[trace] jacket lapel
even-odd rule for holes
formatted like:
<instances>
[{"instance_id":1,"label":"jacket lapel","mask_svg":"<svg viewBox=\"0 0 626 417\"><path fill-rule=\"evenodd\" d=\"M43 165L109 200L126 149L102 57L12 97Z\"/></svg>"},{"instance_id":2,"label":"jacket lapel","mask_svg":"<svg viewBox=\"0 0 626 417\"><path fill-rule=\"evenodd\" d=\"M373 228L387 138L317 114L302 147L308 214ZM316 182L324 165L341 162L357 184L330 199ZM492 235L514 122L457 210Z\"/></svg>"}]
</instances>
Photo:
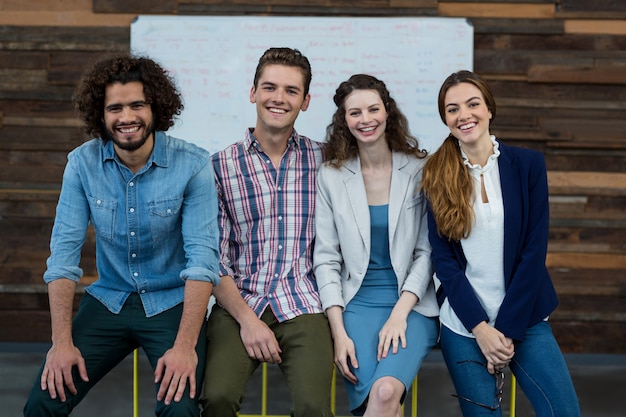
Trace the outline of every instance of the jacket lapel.
<instances>
[{"instance_id":1,"label":"jacket lapel","mask_svg":"<svg viewBox=\"0 0 626 417\"><path fill-rule=\"evenodd\" d=\"M393 165L389 199L389 229L390 249L391 244L394 240L396 230L402 208L406 199L412 195L414 190L409 190L408 185L411 179L410 173L405 172L404 169L410 160L405 154L393 152Z\"/></svg>"},{"instance_id":2,"label":"jacket lapel","mask_svg":"<svg viewBox=\"0 0 626 417\"><path fill-rule=\"evenodd\" d=\"M499 167L501 185L504 208L504 270L506 287L508 287L515 262L515 254L518 252L517 247L518 242L513 238L520 235L520 223L522 216L520 209L522 206L521 200L523 193L519 185L519 177L518 168L511 152L506 146L499 142L499 148L501 153Z\"/></svg>"},{"instance_id":3,"label":"jacket lapel","mask_svg":"<svg viewBox=\"0 0 626 417\"><path fill-rule=\"evenodd\" d=\"M346 173L344 180L344 184L354 219L360 233L363 242L369 253L371 245L370 221L370 216L366 193L360 166L360 161L358 157L345 162L344 166Z\"/></svg>"}]
</instances>

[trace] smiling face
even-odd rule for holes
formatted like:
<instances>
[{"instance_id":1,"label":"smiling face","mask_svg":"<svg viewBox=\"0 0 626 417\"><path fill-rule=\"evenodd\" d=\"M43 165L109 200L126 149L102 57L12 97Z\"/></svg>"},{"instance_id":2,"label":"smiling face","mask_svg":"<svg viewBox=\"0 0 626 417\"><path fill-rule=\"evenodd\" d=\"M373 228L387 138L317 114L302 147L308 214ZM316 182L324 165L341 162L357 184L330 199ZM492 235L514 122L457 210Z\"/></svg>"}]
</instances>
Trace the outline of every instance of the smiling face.
<instances>
[{"instance_id":1,"label":"smiling face","mask_svg":"<svg viewBox=\"0 0 626 417\"><path fill-rule=\"evenodd\" d=\"M462 145L471 146L478 146L483 143L490 143L489 123L492 117L492 113L488 108L482 93L475 85L466 82L462 82L449 88L446 93L444 101L445 111L445 122L453 136L459 140Z\"/></svg>"},{"instance_id":2,"label":"smiling face","mask_svg":"<svg viewBox=\"0 0 626 417\"><path fill-rule=\"evenodd\" d=\"M250 101L256 104L257 120L254 133L257 139L278 134L290 135L300 110L305 111L309 107L310 95L304 93L304 76L300 68L284 65L272 64L265 67L258 81L257 85L252 87L250 94Z\"/></svg>"},{"instance_id":3,"label":"smiling face","mask_svg":"<svg viewBox=\"0 0 626 417\"><path fill-rule=\"evenodd\" d=\"M153 139L153 117L151 106L146 101L142 83L136 81L123 84L118 82L111 84L106 87L104 102L104 121L108 138L113 141L116 149L129 152L135 151L143 147L148 141Z\"/></svg>"},{"instance_id":4,"label":"smiling face","mask_svg":"<svg viewBox=\"0 0 626 417\"><path fill-rule=\"evenodd\" d=\"M388 115L383 102L379 94L376 90L355 90L347 96L344 102L345 114L345 120L350 131L356 139L359 146L366 144L381 143L385 142L385 133Z\"/></svg>"}]
</instances>

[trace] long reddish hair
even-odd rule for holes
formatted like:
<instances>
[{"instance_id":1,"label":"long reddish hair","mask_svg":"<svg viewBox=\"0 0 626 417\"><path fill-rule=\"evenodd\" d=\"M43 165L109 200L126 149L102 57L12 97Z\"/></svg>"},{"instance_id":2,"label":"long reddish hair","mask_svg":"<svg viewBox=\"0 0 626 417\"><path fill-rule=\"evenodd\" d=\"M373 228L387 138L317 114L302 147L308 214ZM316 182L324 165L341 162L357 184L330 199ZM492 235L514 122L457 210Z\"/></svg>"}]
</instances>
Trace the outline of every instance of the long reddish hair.
<instances>
[{"instance_id":1,"label":"long reddish hair","mask_svg":"<svg viewBox=\"0 0 626 417\"><path fill-rule=\"evenodd\" d=\"M422 188L429 201L437 227L437 232L451 240L458 241L470 235L474 219L474 214L472 206L472 183L469 171L464 163L457 138L450 134L436 152L429 159L426 163L423 171ZM445 111L445 97L448 89L461 83L468 83L477 87L481 92L485 102L494 119L496 115L496 106L494 98L487 84L476 74L470 71L463 70L452 74L445 80L440 89L438 99L439 113L442 121L446 124Z\"/></svg>"}]
</instances>

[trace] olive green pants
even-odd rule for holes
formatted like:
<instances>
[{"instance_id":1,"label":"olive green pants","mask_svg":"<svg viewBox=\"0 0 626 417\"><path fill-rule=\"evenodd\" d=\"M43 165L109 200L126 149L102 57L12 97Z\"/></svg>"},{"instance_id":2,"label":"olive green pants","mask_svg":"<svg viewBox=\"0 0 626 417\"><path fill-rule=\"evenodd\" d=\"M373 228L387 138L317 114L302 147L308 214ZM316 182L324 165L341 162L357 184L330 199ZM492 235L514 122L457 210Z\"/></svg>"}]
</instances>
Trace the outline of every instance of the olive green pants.
<instances>
[{"instance_id":1,"label":"olive green pants","mask_svg":"<svg viewBox=\"0 0 626 417\"><path fill-rule=\"evenodd\" d=\"M333 366L333 346L328 321L324 314L305 314L280 324L268 307L261 318L274 333L282 351L280 368L287 381L292 401L291 417L333 417L330 406L330 396ZM217 305L213 309L207 324L207 336L208 342L204 390L201 399L203 417L236 417L242 402L246 383L261 363L257 360L250 358L241 340L239 325L227 311Z\"/></svg>"}]
</instances>

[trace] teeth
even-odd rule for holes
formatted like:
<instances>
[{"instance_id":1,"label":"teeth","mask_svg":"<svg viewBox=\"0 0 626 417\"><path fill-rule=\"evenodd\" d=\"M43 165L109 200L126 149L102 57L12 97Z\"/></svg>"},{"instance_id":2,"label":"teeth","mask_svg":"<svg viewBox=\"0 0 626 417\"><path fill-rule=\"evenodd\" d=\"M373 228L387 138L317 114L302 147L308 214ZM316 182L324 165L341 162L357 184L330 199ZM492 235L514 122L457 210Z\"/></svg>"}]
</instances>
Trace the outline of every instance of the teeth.
<instances>
[{"instance_id":1,"label":"teeth","mask_svg":"<svg viewBox=\"0 0 626 417\"><path fill-rule=\"evenodd\" d=\"M133 133L139 130L139 127L134 127L130 128L119 128L120 132L127 134L129 133Z\"/></svg>"},{"instance_id":2,"label":"teeth","mask_svg":"<svg viewBox=\"0 0 626 417\"><path fill-rule=\"evenodd\" d=\"M286 113L286 111L282 109L274 108L269 108L269 111L273 113L282 114Z\"/></svg>"},{"instance_id":3,"label":"teeth","mask_svg":"<svg viewBox=\"0 0 626 417\"><path fill-rule=\"evenodd\" d=\"M468 123L470 124L461 125L459 128L459 129L464 130L472 128L477 125L475 124L477 123Z\"/></svg>"},{"instance_id":4,"label":"teeth","mask_svg":"<svg viewBox=\"0 0 626 417\"><path fill-rule=\"evenodd\" d=\"M369 127L360 129L362 132L369 132L375 130L375 127Z\"/></svg>"}]
</instances>

